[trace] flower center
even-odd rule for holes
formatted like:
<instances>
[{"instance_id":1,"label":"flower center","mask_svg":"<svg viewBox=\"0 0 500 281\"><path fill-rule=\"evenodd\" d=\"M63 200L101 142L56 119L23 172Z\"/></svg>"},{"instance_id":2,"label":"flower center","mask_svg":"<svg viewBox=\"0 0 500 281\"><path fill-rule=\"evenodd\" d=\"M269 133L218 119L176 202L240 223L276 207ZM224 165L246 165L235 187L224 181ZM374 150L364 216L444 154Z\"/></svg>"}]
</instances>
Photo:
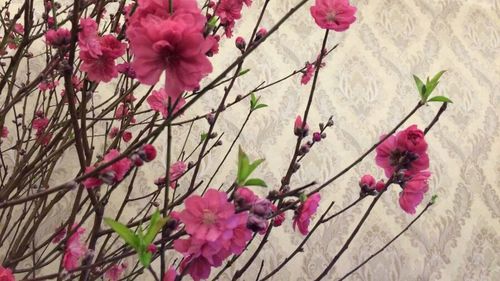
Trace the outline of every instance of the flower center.
<instances>
[{"instance_id":1,"label":"flower center","mask_svg":"<svg viewBox=\"0 0 500 281\"><path fill-rule=\"evenodd\" d=\"M211 225L215 224L217 218L215 214L211 211L206 209L203 211L202 220L205 225Z\"/></svg>"},{"instance_id":2,"label":"flower center","mask_svg":"<svg viewBox=\"0 0 500 281\"><path fill-rule=\"evenodd\" d=\"M334 11L329 11L326 16L327 21L329 22L333 22L337 23L336 17L337 13Z\"/></svg>"}]
</instances>

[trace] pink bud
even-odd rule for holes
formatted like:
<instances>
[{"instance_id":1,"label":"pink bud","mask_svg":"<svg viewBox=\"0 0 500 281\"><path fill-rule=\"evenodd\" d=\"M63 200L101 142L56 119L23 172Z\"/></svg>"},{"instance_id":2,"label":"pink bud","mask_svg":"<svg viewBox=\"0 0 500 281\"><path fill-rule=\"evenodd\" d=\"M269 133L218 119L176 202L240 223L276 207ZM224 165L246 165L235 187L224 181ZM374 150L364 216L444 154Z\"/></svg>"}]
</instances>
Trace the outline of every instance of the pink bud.
<instances>
[{"instance_id":1,"label":"pink bud","mask_svg":"<svg viewBox=\"0 0 500 281\"><path fill-rule=\"evenodd\" d=\"M236 47L242 51L246 48L246 42L244 38L240 36L236 38L235 43Z\"/></svg>"},{"instance_id":2,"label":"pink bud","mask_svg":"<svg viewBox=\"0 0 500 281\"><path fill-rule=\"evenodd\" d=\"M122 136L123 141L127 143L128 142L131 140L133 135L132 134L130 131L125 131Z\"/></svg>"},{"instance_id":3,"label":"pink bud","mask_svg":"<svg viewBox=\"0 0 500 281\"><path fill-rule=\"evenodd\" d=\"M149 244L147 247L147 251L151 253L152 254L156 253L157 249L157 247L153 244Z\"/></svg>"},{"instance_id":4,"label":"pink bud","mask_svg":"<svg viewBox=\"0 0 500 281\"><path fill-rule=\"evenodd\" d=\"M257 41L261 40L264 36L266 36L268 32L267 31L265 28L260 28L262 29L259 29L256 35L255 40Z\"/></svg>"},{"instance_id":5,"label":"pink bud","mask_svg":"<svg viewBox=\"0 0 500 281\"><path fill-rule=\"evenodd\" d=\"M143 160L147 162L149 162L155 159L157 154L157 152L155 148L152 144L147 144L142 147L142 151L144 152L145 157Z\"/></svg>"}]
</instances>

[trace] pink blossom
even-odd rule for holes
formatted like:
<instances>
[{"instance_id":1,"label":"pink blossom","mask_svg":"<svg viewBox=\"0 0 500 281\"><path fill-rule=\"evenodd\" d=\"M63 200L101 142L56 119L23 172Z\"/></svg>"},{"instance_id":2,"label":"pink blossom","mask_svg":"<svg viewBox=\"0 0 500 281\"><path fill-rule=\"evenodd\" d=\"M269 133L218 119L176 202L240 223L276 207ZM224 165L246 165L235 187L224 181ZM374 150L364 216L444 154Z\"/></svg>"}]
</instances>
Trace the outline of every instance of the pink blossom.
<instances>
[{"instance_id":1,"label":"pink blossom","mask_svg":"<svg viewBox=\"0 0 500 281\"><path fill-rule=\"evenodd\" d=\"M156 148L151 144L147 144L143 146L141 150L144 155L143 159L147 162L153 161L156 158L157 154Z\"/></svg>"},{"instance_id":2,"label":"pink blossom","mask_svg":"<svg viewBox=\"0 0 500 281\"><path fill-rule=\"evenodd\" d=\"M7 138L9 133L9 131L7 127L5 126L1 126L1 130L0 137L3 138Z\"/></svg>"},{"instance_id":3,"label":"pink blossom","mask_svg":"<svg viewBox=\"0 0 500 281\"><path fill-rule=\"evenodd\" d=\"M310 8L310 11L317 25L324 29L334 30L339 32L347 30L352 23L356 20L355 14L357 9L353 6L350 5L349 0L316 0L315 5Z\"/></svg>"},{"instance_id":4,"label":"pink blossom","mask_svg":"<svg viewBox=\"0 0 500 281\"><path fill-rule=\"evenodd\" d=\"M281 212L275 216L274 219L273 225L276 227L281 226L282 224L285 220L286 219L285 214L284 212ZM276 205L272 205L272 209L275 215L278 211L278 209Z\"/></svg>"},{"instance_id":5,"label":"pink blossom","mask_svg":"<svg viewBox=\"0 0 500 281\"><path fill-rule=\"evenodd\" d=\"M38 118L37 118L32 121L32 125L33 129L37 130L37 132L41 132L41 131L45 130L49 123L49 119L45 117L40 117Z\"/></svg>"},{"instance_id":6,"label":"pink blossom","mask_svg":"<svg viewBox=\"0 0 500 281\"><path fill-rule=\"evenodd\" d=\"M157 91L153 91L151 95L147 99L148 104L153 110L162 114L163 118L168 118L169 114L169 100L170 100L170 107L173 107L175 104L175 107L172 113L173 114L177 113L179 109L180 109L184 106L186 102L184 98L180 96L176 97L172 97L169 99L169 95L167 93L163 88Z\"/></svg>"},{"instance_id":7,"label":"pink blossom","mask_svg":"<svg viewBox=\"0 0 500 281\"><path fill-rule=\"evenodd\" d=\"M63 265L66 270L71 270L77 268L81 260L88 250L82 240L85 229L79 226L74 233L69 237L66 244L65 251L63 259ZM78 226L74 225L73 230Z\"/></svg>"},{"instance_id":8,"label":"pink blossom","mask_svg":"<svg viewBox=\"0 0 500 281\"><path fill-rule=\"evenodd\" d=\"M361 187L365 187L369 189L373 189L375 187L376 181L374 177L371 175L367 174L363 176L362 176L359 182L359 186Z\"/></svg>"},{"instance_id":9,"label":"pink blossom","mask_svg":"<svg viewBox=\"0 0 500 281\"><path fill-rule=\"evenodd\" d=\"M119 128L117 127L112 127L109 132L108 135L109 138L115 138L119 132Z\"/></svg>"},{"instance_id":10,"label":"pink blossom","mask_svg":"<svg viewBox=\"0 0 500 281\"><path fill-rule=\"evenodd\" d=\"M208 42L207 44L208 44L211 46L209 50L206 54L206 55L210 57L218 53L219 51L219 43L220 37L219 35L211 36L211 35L206 38Z\"/></svg>"},{"instance_id":11,"label":"pink blossom","mask_svg":"<svg viewBox=\"0 0 500 281\"><path fill-rule=\"evenodd\" d=\"M152 254L155 254L157 251L157 247L153 244L149 244L147 247L147 251Z\"/></svg>"},{"instance_id":12,"label":"pink blossom","mask_svg":"<svg viewBox=\"0 0 500 281\"><path fill-rule=\"evenodd\" d=\"M193 236L195 238L210 241L214 241L226 238L232 235L232 229L236 227L238 222L234 217L235 210L233 205L227 201L227 194L224 192L220 192L214 189L209 189L203 196L193 195L185 200L185 204L186 208L180 213L180 219L185 225L186 232Z\"/></svg>"},{"instance_id":13,"label":"pink blossom","mask_svg":"<svg viewBox=\"0 0 500 281\"><path fill-rule=\"evenodd\" d=\"M53 237L52 242L53 243L57 244L58 243L65 237L66 233L66 227L61 227L57 232L55 236Z\"/></svg>"},{"instance_id":14,"label":"pink blossom","mask_svg":"<svg viewBox=\"0 0 500 281\"><path fill-rule=\"evenodd\" d=\"M267 29L263 28L260 28L256 34L255 39L257 41L258 41L263 38L263 37L267 35L268 32Z\"/></svg>"},{"instance_id":15,"label":"pink blossom","mask_svg":"<svg viewBox=\"0 0 500 281\"><path fill-rule=\"evenodd\" d=\"M308 229L312 216L316 213L321 197L319 193L314 193L306 199L304 203L299 207L294 217L293 224L293 229L297 226L300 232L304 235L308 234L309 230Z\"/></svg>"},{"instance_id":16,"label":"pink blossom","mask_svg":"<svg viewBox=\"0 0 500 281\"><path fill-rule=\"evenodd\" d=\"M14 26L14 32L19 33L17 34L23 35L24 33L24 26L22 24L18 23L17 22Z\"/></svg>"},{"instance_id":17,"label":"pink blossom","mask_svg":"<svg viewBox=\"0 0 500 281\"><path fill-rule=\"evenodd\" d=\"M116 281L120 280L123 274L123 273L127 267L125 263L121 263L119 264L115 264L112 266L105 272L104 277L108 280L112 281Z\"/></svg>"},{"instance_id":18,"label":"pink blossom","mask_svg":"<svg viewBox=\"0 0 500 281\"><path fill-rule=\"evenodd\" d=\"M177 271L176 273L175 267L171 266L164 275L162 279L162 281L175 281L175 280L177 276Z\"/></svg>"},{"instance_id":19,"label":"pink blossom","mask_svg":"<svg viewBox=\"0 0 500 281\"><path fill-rule=\"evenodd\" d=\"M129 131L125 131L122 136L122 140L126 143L127 143L131 140L133 136L131 132Z\"/></svg>"},{"instance_id":20,"label":"pink blossom","mask_svg":"<svg viewBox=\"0 0 500 281\"><path fill-rule=\"evenodd\" d=\"M124 103L120 103L118 107L116 108L114 116L115 119L121 119L129 115L129 110L128 105Z\"/></svg>"},{"instance_id":21,"label":"pink blossom","mask_svg":"<svg viewBox=\"0 0 500 281\"><path fill-rule=\"evenodd\" d=\"M408 179L402 185L403 189L404 190L400 192L399 203L402 209L406 212L410 214L415 214L416 210L415 208L422 202L424 195L428 190L428 179L430 176L430 172L426 171L422 171L415 174L410 174Z\"/></svg>"},{"instance_id":22,"label":"pink blossom","mask_svg":"<svg viewBox=\"0 0 500 281\"><path fill-rule=\"evenodd\" d=\"M56 30L52 29L48 30L45 35L45 42L49 45L53 47L58 48L69 44L71 39L71 34L69 30L65 28L60 28Z\"/></svg>"},{"instance_id":23,"label":"pink blossom","mask_svg":"<svg viewBox=\"0 0 500 281\"><path fill-rule=\"evenodd\" d=\"M200 80L212 71L212 66L205 54L212 48L211 44L203 35L206 19L198 8L195 1L174 1L174 11L172 15L169 14L168 1L150 1L144 0L139 2L139 6L136 12L131 16L129 25L127 29L127 35L134 58L132 64L140 82L151 85L158 81L162 72L166 70L166 79L165 90L169 96L177 98L186 90L193 90L199 87Z\"/></svg>"},{"instance_id":24,"label":"pink blossom","mask_svg":"<svg viewBox=\"0 0 500 281\"><path fill-rule=\"evenodd\" d=\"M381 180L377 182L375 186L375 190L378 192L380 192L385 188L385 184L383 180Z\"/></svg>"},{"instance_id":25,"label":"pink blossom","mask_svg":"<svg viewBox=\"0 0 500 281\"><path fill-rule=\"evenodd\" d=\"M117 183L123 180L130 168L132 163L129 159L125 157L115 162L111 165L100 171L98 177L90 177L83 181L84 186L89 189L97 187L105 183L112 184ZM120 152L116 149L112 149L105 155L103 161L92 166L86 168L85 173L87 174L93 171L97 167L102 164L112 161L120 156Z\"/></svg>"},{"instance_id":26,"label":"pink blossom","mask_svg":"<svg viewBox=\"0 0 500 281\"><path fill-rule=\"evenodd\" d=\"M242 208L251 206L258 198L258 197L253 191L248 188L244 187L238 187L236 190L234 195L235 199L235 204L237 204L237 206L242 207Z\"/></svg>"},{"instance_id":27,"label":"pink blossom","mask_svg":"<svg viewBox=\"0 0 500 281\"><path fill-rule=\"evenodd\" d=\"M376 148L376 163L379 167L383 168L387 177L391 177L397 168L414 173L419 171L428 169L429 165L429 159L426 151L427 147L427 143L425 141L423 132L416 127L416 125L412 125L406 129L390 136Z\"/></svg>"},{"instance_id":28,"label":"pink blossom","mask_svg":"<svg viewBox=\"0 0 500 281\"><path fill-rule=\"evenodd\" d=\"M241 14L242 6L243 4L241 0L221 0L219 4L216 9L215 13L220 19L222 24L234 23L236 19L237 20L241 18Z\"/></svg>"},{"instance_id":29,"label":"pink blossom","mask_svg":"<svg viewBox=\"0 0 500 281\"><path fill-rule=\"evenodd\" d=\"M314 74L314 65L308 62L306 64L306 68L301 79L301 84L306 85L311 79Z\"/></svg>"},{"instance_id":30,"label":"pink blossom","mask_svg":"<svg viewBox=\"0 0 500 281\"><path fill-rule=\"evenodd\" d=\"M182 161L178 161L176 162L170 166L169 173L170 183L170 187L173 189L175 189L177 185L177 181L184 173L187 169L187 165Z\"/></svg>"},{"instance_id":31,"label":"pink blossom","mask_svg":"<svg viewBox=\"0 0 500 281\"><path fill-rule=\"evenodd\" d=\"M133 68L130 63L126 62L117 65L116 68L118 72L124 74L129 77L131 78L135 78L136 76L135 70Z\"/></svg>"},{"instance_id":32,"label":"pink blossom","mask_svg":"<svg viewBox=\"0 0 500 281\"><path fill-rule=\"evenodd\" d=\"M80 20L80 30L78 34L78 42L81 50L86 52L89 57L96 58L102 55L101 47L98 36L97 31L97 23L91 18L85 18Z\"/></svg>"},{"instance_id":33,"label":"pink blossom","mask_svg":"<svg viewBox=\"0 0 500 281\"><path fill-rule=\"evenodd\" d=\"M99 51L97 54L96 49L86 49L82 47L80 53L80 57L83 62L81 69L86 72L89 80L98 82L102 81L107 82L118 75L115 63L115 59L119 57L125 53L125 47L126 45L117 40L114 36L108 34L98 39L99 47Z\"/></svg>"},{"instance_id":34,"label":"pink blossom","mask_svg":"<svg viewBox=\"0 0 500 281\"><path fill-rule=\"evenodd\" d=\"M237 226L233 229L233 233L232 238L224 242L224 247L229 250L233 254L241 254L245 248L247 243L252 237L252 232L247 227L248 213L242 212L235 215L235 219L237 220Z\"/></svg>"},{"instance_id":35,"label":"pink blossom","mask_svg":"<svg viewBox=\"0 0 500 281\"><path fill-rule=\"evenodd\" d=\"M244 38L240 36L236 38L235 43L236 47L243 52L246 47L246 43Z\"/></svg>"},{"instance_id":36,"label":"pink blossom","mask_svg":"<svg viewBox=\"0 0 500 281\"><path fill-rule=\"evenodd\" d=\"M45 81L40 82L38 86L39 90L44 91L55 89L59 84L59 81L55 80L56 81L43 80Z\"/></svg>"},{"instance_id":37,"label":"pink blossom","mask_svg":"<svg viewBox=\"0 0 500 281\"><path fill-rule=\"evenodd\" d=\"M301 117L300 115L296 117L294 125L294 134L298 136L306 136L308 132L309 128L310 127L306 124L303 124L303 122Z\"/></svg>"},{"instance_id":38,"label":"pink blossom","mask_svg":"<svg viewBox=\"0 0 500 281\"><path fill-rule=\"evenodd\" d=\"M0 266L0 281L15 281L15 278L11 270L11 269Z\"/></svg>"}]
</instances>

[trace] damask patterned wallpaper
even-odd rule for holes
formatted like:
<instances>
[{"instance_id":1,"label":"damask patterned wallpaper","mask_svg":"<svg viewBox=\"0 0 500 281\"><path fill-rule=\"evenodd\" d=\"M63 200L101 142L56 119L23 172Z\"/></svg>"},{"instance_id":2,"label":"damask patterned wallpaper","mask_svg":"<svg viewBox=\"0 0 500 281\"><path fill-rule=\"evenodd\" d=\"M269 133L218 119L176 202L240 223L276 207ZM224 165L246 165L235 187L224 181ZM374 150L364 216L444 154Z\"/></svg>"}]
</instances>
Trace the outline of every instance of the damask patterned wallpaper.
<instances>
[{"instance_id":1,"label":"damask patterned wallpaper","mask_svg":"<svg viewBox=\"0 0 500 281\"><path fill-rule=\"evenodd\" d=\"M321 182L339 172L377 141L379 136L391 129L414 107L418 100L412 75L426 76L447 69L436 92L449 96L454 101L428 136L432 176L431 185L426 201L434 194L438 195L437 203L400 239L347 280L391 280L397 281L458 280L500 280L500 112L500 0L352 0L358 9L357 20L346 33L332 33L328 45L341 44L326 60L326 67L321 71L309 121L312 127L334 115L335 124L327 133L327 138L316 146L304 160L300 171L293 179L292 185L301 185L314 180ZM262 170L267 184L277 186L284 172L294 146L293 119L304 111L310 85L303 87L297 77L259 93L268 108L256 112L238 143L254 157L261 156L267 158ZM247 93L263 81L273 81L315 59L319 51L323 33L314 23L308 11L310 2L247 60L244 67L251 69L244 79L238 79L233 95ZM320 228L306 245L303 252L272 280L312 280L321 272L339 249L369 204L363 203ZM384 196L351 246L332 271L326 280L336 280L381 247L413 219L399 208L396 188ZM361 174L370 173L382 178L382 172L374 164L374 155L370 155L358 166L324 190L320 212L333 200L333 212L356 200L359 190L357 183ZM270 237L262 257L265 261L264 273L272 269L288 255L302 239L301 234L293 232L289 215L284 226ZM219 134L224 132L222 151L231 143L246 115L247 103L230 108L217 127ZM163 161L158 159L140 172L135 195L140 196L154 188L153 182L165 169ZM263 26L270 27L299 1L293 0L271 0L269 13L264 16ZM264 0L254 0L254 6L245 10L246 26L238 25L235 34L248 36ZM221 47L226 55L214 58L215 75L238 54L231 40ZM235 153L233 153L212 185L229 184L235 173ZM423 108L407 124L427 125L440 107L436 103ZM194 111L205 112L217 105L218 91L205 96ZM214 169L211 163L222 157L223 152L209 155L202 166L200 176L209 179ZM61 177L52 182L59 183L72 175L70 165L62 165L57 172ZM259 260L243 279L254 280L258 270ZM51 234L60 221L55 220L44 225L47 234ZM177 141L182 143L185 129L176 128ZM99 88L96 98L106 98L107 88ZM195 132L202 132L207 126L202 122L194 126ZM139 200L128 212L132 214L142 205ZM235 272L228 271L220 280L228 280ZM64 204L56 212L63 214ZM197 145L194 140L188 147Z\"/></svg>"}]
</instances>

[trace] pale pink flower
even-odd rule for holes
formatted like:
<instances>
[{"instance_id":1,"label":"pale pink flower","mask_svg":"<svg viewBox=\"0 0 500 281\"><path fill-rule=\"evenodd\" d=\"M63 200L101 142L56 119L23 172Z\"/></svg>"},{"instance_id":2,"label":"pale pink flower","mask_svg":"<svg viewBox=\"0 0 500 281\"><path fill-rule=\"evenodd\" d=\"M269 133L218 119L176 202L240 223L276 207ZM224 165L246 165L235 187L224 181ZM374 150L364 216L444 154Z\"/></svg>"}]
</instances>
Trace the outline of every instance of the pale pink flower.
<instances>
[{"instance_id":1,"label":"pale pink flower","mask_svg":"<svg viewBox=\"0 0 500 281\"><path fill-rule=\"evenodd\" d=\"M67 271L74 269L78 267L81 260L85 255L87 251L85 244L83 243L83 239L82 235L85 233L85 229L79 226L74 233L69 237L66 244L65 251L63 259L63 266ZM74 225L73 230L78 226Z\"/></svg>"},{"instance_id":2,"label":"pale pink flower","mask_svg":"<svg viewBox=\"0 0 500 281\"><path fill-rule=\"evenodd\" d=\"M383 168L387 177L391 177L397 168L403 170L415 173L419 171L428 169L429 165L429 158L426 151L427 147L427 143L425 141L423 132L416 127L416 125L412 125L406 129L390 136L376 148L376 163L379 167Z\"/></svg>"},{"instance_id":3,"label":"pale pink flower","mask_svg":"<svg viewBox=\"0 0 500 281\"><path fill-rule=\"evenodd\" d=\"M404 190L400 192L399 203L402 209L407 213L411 214L415 214L416 210L415 208L422 202L424 195L429 189L428 183L428 179L430 176L430 172L426 171L422 171L415 174L409 174L408 177L409 177L402 185L403 189Z\"/></svg>"},{"instance_id":4,"label":"pale pink flower","mask_svg":"<svg viewBox=\"0 0 500 281\"><path fill-rule=\"evenodd\" d=\"M238 221L234 215L235 209L233 205L227 201L227 194L210 188L202 197L198 195L193 195L185 200L185 208L179 215L181 220L185 225L186 232L195 238L210 241L215 241L219 239L226 239L232 235L232 231L237 225Z\"/></svg>"},{"instance_id":5,"label":"pale pink flower","mask_svg":"<svg viewBox=\"0 0 500 281\"><path fill-rule=\"evenodd\" d=\"M57 30L51 29L48 30L45 35L45 43L53 47L57 48L68 45L70 43L71 37L71 33L68 29L64 28L58 28Z\"/></svg>"},{"instance_id":6,"label":"pale pink flower","mask_svg":"<svg viewBox=\"0 0 500 281\"><path fill-rule=\"evenodd\" d=\"M55 80L56 81L43 80L45 81L40 82L38 86L39 90L44 91L55 89L59 84L59 81Z\"/></svg>"},{"instance_id":7,"label":"pale pink flower","mask_svg":"<svg viewBox=\"0 0 500 281\"><path fill-rule=\"evenodd\" d=\"M112 266L105 272L104 277L108 280L112 281L116 281L120 280L123 274L123 273L127 267L125 263L121 263L119 264L115 264Z\"/></svg>"},{"instance_id":8,"label":"pale pink flower","mask_svg":"<svg viewBox=\"0 0 500 281\"><path fill-rule=\"evenodd\" d=\"M15 278L11 270L11 269L0 266L0 281L15 281Z\"/></svg>"},{"instance_id":9,"label":"pale pink flower","mask_svg":"<svg viewBox=\"0 0 500 281\"><path fill-rule=\"evenodd\" d=\"M175 189L177 185L177 181L184 173L187 169L187 165L182 161L177 161L171 165L169 170L170 186L173 189Z\"/></svg>"},{"instance_id":10,"label":"pale pink flower","mask_svg":"<svg viewBox=\"0 0 500 281\"><path fill-rule=\"evenodd\" d=\"M299 231L304 235L308 234L309 230L308 229L312 216L316 213L321 197L319 193L314 193L305 200L297 210L293 220L293 228L295 231L295 227L298 227Z\"/></svg>"},{"instance_id":11,"label":"pale pink flower","mask_svg":"<svg viewBox=\"0 0 500 281\"><path fill-rule=\"evenodd\" d=\"M353 6L350 5L349 0L316 0L315 5L310 8L310 11L317 25L324 29L334 30L339 32L347 30L352 23L356 20L355 14L357 9Z\"/></svg>"},{"instance_id":12,"label":"pale pink flower","mask_svg":"<svg viewBox=\"0 0 500 281\"><path fill-rule=\"evenodd\" d=\"M169 114L169 105L171 109L175 104L172 114L177 113L179 109L181 109L186 103L185 99L181 96L176 97L170 96L170 99L165 89L163 88L157 91L153 91L151 95L147 99L148 104L153 110L162 114L163 118L168 118Z\"/></svg>"},{"instance_id":13,"label":"pale pink flower","mask_svg":"<svg viewBox=\"0 0 500 281\"><path fill-rule=\"evenodd\" d=\"M175 281L176 277L177 277L177 273L175 269L175 267L171 266L165 273L162 279L162 281Z\"/></svg>"},{"instance_id":14,"label":"pale pink flower","mask_svg":"<svg viewBox=\"0 0 500 281\"><path fill-rule=\"evenodd\" d=\"M97 23L91 18L80 19L80 30L78 34L78 42L81 50L86 52L89 57L96 58L102 55L101 47L98 36L97 31Z\"/></svg>"}]
</instances>

